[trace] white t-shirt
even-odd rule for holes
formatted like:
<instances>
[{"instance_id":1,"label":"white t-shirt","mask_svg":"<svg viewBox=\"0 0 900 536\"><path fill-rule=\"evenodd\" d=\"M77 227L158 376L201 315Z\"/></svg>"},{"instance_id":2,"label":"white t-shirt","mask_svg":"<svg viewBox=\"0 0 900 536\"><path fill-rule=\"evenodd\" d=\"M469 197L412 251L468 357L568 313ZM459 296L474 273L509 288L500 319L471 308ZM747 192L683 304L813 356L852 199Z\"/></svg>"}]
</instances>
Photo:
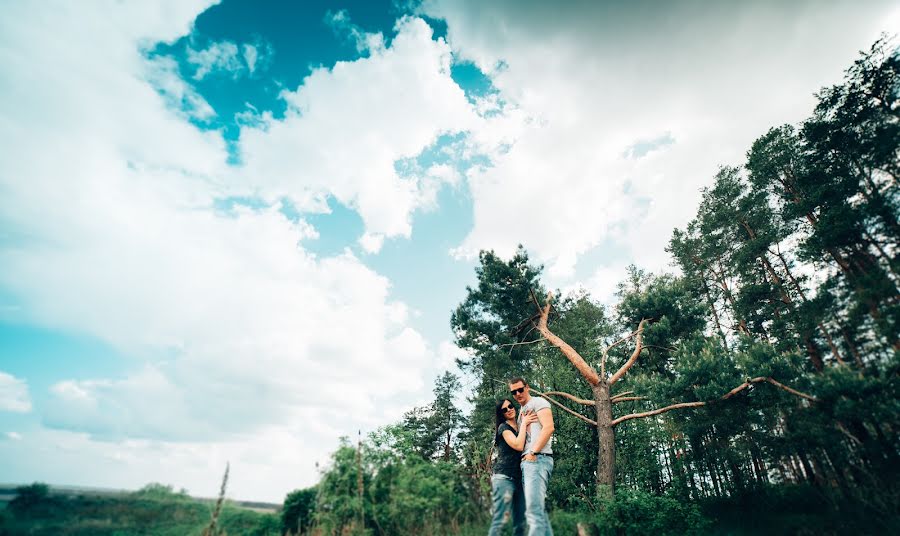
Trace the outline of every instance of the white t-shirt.
<instances>
[{"instance_id":1,"label":"white t-shirt","mask_svg":"<svg viewBox=\"0 0 900 536\"><path fill-rule=\"evenodd\" d=\"M549 402L542 397L532 396L527 403L523 405L520 409L518 420L518 424L521 425L522 415L530 409L536 413L541 410L548 409L551 407ZM541 423L538 421L531 424L526 432L526 441L522 453L532 451L532 447L537 438L540 434L542 427ZM552 454L552 443L553 437L551 436L547 442L539 452L547 454Z\"/></svg>"}]
</instances>

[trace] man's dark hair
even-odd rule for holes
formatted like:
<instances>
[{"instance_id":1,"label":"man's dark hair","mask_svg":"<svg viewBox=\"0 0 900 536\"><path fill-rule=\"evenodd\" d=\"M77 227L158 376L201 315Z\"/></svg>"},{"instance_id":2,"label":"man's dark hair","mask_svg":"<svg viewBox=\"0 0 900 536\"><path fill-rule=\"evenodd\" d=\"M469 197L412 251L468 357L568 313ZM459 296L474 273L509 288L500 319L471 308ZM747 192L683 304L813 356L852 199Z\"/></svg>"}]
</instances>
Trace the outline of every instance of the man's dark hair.
<instances>
[{"instance_id":1,"label":"man's dark hair","mask_svg":"<svg viewBox=\"0 0 900 536\"><path fill-rule=\"evenodd\" d=\"M514 377L509 379L508 384L511 385L516 384L514 383L522 382L524 386L528 386L529 385L527 381L524 378L520 377Z\"/></svg>"}]
</instances>

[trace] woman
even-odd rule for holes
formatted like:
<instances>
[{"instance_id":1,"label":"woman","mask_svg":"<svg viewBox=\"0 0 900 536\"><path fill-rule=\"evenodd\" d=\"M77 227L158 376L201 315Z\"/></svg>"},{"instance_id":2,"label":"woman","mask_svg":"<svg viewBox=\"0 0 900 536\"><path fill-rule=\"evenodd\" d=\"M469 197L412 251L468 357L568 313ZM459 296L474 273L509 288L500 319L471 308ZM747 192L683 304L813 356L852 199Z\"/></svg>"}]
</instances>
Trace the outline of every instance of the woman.
<instances>
[{"instance_id":1,"label":"woman","mask_svg":"<svg viewBox=\"0 0 900 536\"><path fill-rule=\"evenodd\" d=\"M521 423L517 424L517 412L512 402L506 398L497 403L495 410L496 426L495 443L498 453L497 458L493 465L492 484L492 521L489 532L489 536L499 535L506 521L512 517L515 536L525 535L525 501L522 486L522 477L520 465L520 455L525 443L528 425L538 420L535 413L523 414Z\"/></svg>"}]
</instances>

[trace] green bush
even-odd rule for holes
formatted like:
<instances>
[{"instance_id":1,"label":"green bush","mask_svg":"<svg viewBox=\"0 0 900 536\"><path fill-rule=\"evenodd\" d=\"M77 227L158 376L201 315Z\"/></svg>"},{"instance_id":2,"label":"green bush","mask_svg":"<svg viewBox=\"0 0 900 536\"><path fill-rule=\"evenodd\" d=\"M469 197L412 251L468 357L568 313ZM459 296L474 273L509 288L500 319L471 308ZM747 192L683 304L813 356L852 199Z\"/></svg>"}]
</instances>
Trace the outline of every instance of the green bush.
<instances>
[{"instance_id":1,"label":"green bush","mask_svg":"<svg viewBox=\"0 0 900 536\"><path fill-rule=\"evenodd\" d=\"M47 502L49 498L49 485L37 482L29 485L16 488L16 497L9 503L9 507L16 512L27 512L39 507Z\"/></svg>"},{"instance_id":2,"label":"green bush","mask_svg":"<svg viewBox=\"0 0 900 536\"><path fill-rule=\"evenodd\" d=\"M317 487L308 488L295 490L287 495L283 503L281 514L281 530L285 533L289 532L295 534L307 530L311 524L315 511L315 506L317 495Z\"/></svg>"},{"instance_id":3,"label":"green bush","mask_svg":"<svg viewBox=\"0 0 900 536\"><path fill-rule=\"evenodd\" d=\"M603 535L611 534L622 535L677 535L706 534L712 522L704 516L699 507L693 502L664 495L658 496L641 491L624 490L617 492L615 500L602 504L592 519Z\"/></svg>"}]
</instances>

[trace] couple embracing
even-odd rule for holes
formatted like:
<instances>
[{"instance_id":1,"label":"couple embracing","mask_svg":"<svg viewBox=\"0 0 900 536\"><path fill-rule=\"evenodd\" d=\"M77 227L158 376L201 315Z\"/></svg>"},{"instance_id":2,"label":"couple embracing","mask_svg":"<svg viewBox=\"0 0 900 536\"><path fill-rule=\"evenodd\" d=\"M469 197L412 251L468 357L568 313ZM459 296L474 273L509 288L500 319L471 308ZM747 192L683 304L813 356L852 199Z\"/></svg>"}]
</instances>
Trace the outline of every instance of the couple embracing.
<instances>
[{"instance_id":1,"label":"couple embracing","mask_svg":"<svg viewBox=\"0 0 900 536\"><path fill-rule=\"evenodd\" d=\"M551 443L554 426L552 413L549 402L543 398L531 395L527 382L522 378L514 378L509 381L510 393L521 408L517 412L514 404L508 399L501 400L496 406L496 426L495 443L499 454L493 466L492 485L492 521L488 536L499 535L507 520L512 519L515 536L525 535L525 522L527 518L528 536L544 536L553 534L545 507L545 499L553 464Z\"/></svg>"}]
</instances>

